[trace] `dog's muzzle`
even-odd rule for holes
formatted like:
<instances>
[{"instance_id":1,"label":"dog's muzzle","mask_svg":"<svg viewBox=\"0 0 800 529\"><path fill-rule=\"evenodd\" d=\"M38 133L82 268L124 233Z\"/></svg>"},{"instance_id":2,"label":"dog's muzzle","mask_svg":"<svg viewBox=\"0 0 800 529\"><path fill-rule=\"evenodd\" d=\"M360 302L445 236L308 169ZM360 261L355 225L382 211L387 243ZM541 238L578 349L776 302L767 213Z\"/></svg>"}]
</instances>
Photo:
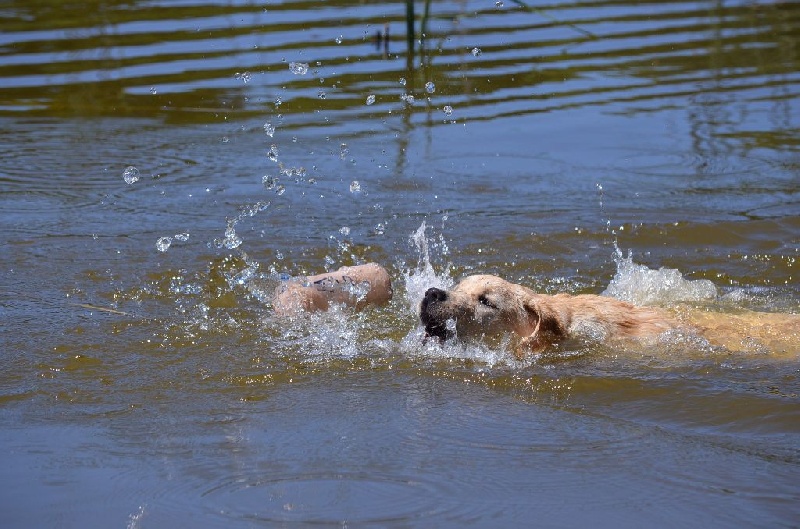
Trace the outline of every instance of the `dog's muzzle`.
<instances>
[{"instance_id":1,"label":"dog's muzzle","mask_svg":"<svg viewBox=\"0 0 800 529\"><path fill-rule=\"evenodd\" d=\"M434 287L428 289L425 294L420 306L420 319L425 328L425 341L430 337L434 337L442 341L452 337L454 333L446 328L446 320L441 319L441 317L436 315L438 311L436 309L437 305L447 300L447 292L443 290Z\"/></svg>"}]
</instances>

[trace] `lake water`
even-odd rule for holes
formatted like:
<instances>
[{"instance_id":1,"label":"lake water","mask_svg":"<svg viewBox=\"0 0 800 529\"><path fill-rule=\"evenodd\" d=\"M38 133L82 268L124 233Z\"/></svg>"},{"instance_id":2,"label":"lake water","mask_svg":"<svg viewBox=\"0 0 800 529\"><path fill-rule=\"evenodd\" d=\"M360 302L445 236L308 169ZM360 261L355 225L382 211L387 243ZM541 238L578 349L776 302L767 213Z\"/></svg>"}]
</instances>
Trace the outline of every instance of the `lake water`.
<instances>
[{"instance_id":1,"label":"lake water","mask_svg":"<svg viewBox=\"0 0 800 529\"><path fill-rule=\"evenodd\" d=\"M675 268L688 280L711 279L719 294L702 302L709 310L800 313L800 4L793 2L562 2L527 10L511 0L431 2L424 41L407 53L405 2L199 0L60 2L8 0L0 8L0 416L0 527L53 527L620 527L796 527L800 520L800 352L659 346L635 351L593 346L518 362L502 347L423 344L415 308L427 286L446 285L474 272L494 273L544 292L602 293L611 282L635 292L659 291ZM372 259L391 270L396 294L390 306L353 314L344 309L283 322L271 314L270 295L283 276L314 273ZM668 306L680 284L652 302ZM417 29L425 15L424 2L416 2ZM631 271L650 269L648 285Z\"/></svg>"}]
</instances>

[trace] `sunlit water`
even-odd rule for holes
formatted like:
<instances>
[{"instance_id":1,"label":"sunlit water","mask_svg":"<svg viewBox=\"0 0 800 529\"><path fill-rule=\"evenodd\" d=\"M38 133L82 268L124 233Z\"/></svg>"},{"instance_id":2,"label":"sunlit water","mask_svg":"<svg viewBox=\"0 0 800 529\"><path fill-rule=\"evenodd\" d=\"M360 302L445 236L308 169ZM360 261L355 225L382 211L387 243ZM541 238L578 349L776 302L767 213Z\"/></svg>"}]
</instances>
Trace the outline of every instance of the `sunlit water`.
<instances>
[{"instance_id":1,"label":"sunlit water","mask_svg":"<svg viewBox=\"0 0 800 529\"><path fill-rule=\"evenodd\" d=\"M545 12L525 12L514 2L432 2L424 52L407 61L404 2L97 2L81 10L50 2L12 1L3 6L0 27L0 343L0 527L40 527L467 526L794 526L800 518L800 351L780 354L759 349L734 352L679 337L636 350L589 345L516 361L504 344L425 343L415 310L427 287L447 288L469 273L494 273L545 293L604 293L637 303L673 308L683 303L717 312L799 312L800 205L798 11L797 3L551 4ZM370 260L384 264L394 277L395 297L388 306L356 313L343 309L284 320L272 316L271 294L283 279ZM374 39L388 27L388 46Z\"/></svg>"}]
</instances>

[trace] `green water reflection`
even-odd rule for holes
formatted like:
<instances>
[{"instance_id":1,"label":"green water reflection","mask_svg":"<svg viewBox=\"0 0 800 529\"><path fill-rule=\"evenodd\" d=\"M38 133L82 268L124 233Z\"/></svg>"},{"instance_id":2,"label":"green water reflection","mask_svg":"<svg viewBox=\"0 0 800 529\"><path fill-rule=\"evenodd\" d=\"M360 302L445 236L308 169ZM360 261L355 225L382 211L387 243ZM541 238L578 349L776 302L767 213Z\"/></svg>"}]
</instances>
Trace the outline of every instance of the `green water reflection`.
<instances>
[{"instance_id":1,"label":"green water reflection","mask_svg":"<svg viewBox=\"0 0 800 529\"><path fill-rule=\"evenodd\" d=\"M597 105L621 105L614 110L629 113L652 112L690 104L696 106L697 127L711 128L731 143L749 146L797 145L788 105L797 95L799 60L797 52L797 3L631 2L562 3L548 6L550 18L509 5L502 9L480 2L433 3L428 24L427 51L409 69L406 62L404 3L338 1L267 4L256 2L184 3L158 2L66 2L18 1L6 3L0 59L0 111L6 115L78 117L105 116L162 117L187 122L214 120L222 113L229 119L257 116L268 109L290 116L325 110L358 122L383 114L404 94L414 95L417 103L405 106L415 124L435 125L446 121L445 104L457 109L457 117L474 121ZM724 107L733 104L768 113L772 131L749 128L747 115ZM390 27L388 55L373 43L374 32ZM308 75L292 75L288 66L293 60L310 64ZM584 29L594 36L569 29L568 23ZM375 96L375 105L364 104L369 95ZM435 92L426 91L427 82L434 82Z\"/></svg>"}]
</instances>

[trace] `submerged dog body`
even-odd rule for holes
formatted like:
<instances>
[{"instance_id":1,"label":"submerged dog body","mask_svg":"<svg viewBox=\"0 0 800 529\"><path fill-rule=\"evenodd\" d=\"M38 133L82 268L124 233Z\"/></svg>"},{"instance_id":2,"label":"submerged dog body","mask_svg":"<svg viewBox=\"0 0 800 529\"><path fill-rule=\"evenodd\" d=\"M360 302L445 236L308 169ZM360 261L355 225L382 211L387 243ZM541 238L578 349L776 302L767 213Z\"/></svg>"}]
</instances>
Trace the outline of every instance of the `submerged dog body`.
<instances>
[{"instance_id":1,"label":"submerged dog body","mask_svg":"<svg viewBox=\"0 0 800 529\"><path fill-rule=\"evenodd\" d=\"M538 294L527 288L490 275L474 275L466 278L450 291L429 288L420 306L420 317L428 335L444 339L451 337L452 330L448 328L448 321L455 322L455 335L468 338L512 333L522 338L516 348L519 357L528 352L536 352L570 338L586 338L599 341L622 338L642 338L653 337L670 330L680 328L681 324L658 309L638 307L616 299L596 295Z\"/></svg>"},{"instance_id":2,"label":"submerged dog body","mask_svg":"<svg viewBox=\"0 0 800 529\"><path fill-rule=\"evenodd\" d=\"M594 295L538 294L527 288L490 275L468 276L448 292L433 287L427 291L420 305L420 318L426 330L426 335L444 340L454 336L470 339L510 334L519 337L514 353L521 358L528 353L541 351L570 339L580 339L598 342L608 342L620 340L652 340L672 330L683 336L700 338L709 345L731 351L750 351L780 353L796 356L800 354L800 315L753 312L727 314L684 307L679 310L680 318L676 319L665 310L638 306L610 297Z\"/></svg>"},{"instance_id":3,"label":"submerged dog body","mask_svg":"<svg viewBox=\"0 0 800 529\"><path fill-rule=\"evenodd\" d=\"M289 316L304 312L326 311L332 303L353 307L359 310L369 305L383 305L392 299L393 291L389 274L383 267L375 263L367 263L362 265L342 267L336 271L307 277L302 279L292 279L280 285L276 290L273 302L273 308L278 315Z\"/></svg>"}]
</instances>

